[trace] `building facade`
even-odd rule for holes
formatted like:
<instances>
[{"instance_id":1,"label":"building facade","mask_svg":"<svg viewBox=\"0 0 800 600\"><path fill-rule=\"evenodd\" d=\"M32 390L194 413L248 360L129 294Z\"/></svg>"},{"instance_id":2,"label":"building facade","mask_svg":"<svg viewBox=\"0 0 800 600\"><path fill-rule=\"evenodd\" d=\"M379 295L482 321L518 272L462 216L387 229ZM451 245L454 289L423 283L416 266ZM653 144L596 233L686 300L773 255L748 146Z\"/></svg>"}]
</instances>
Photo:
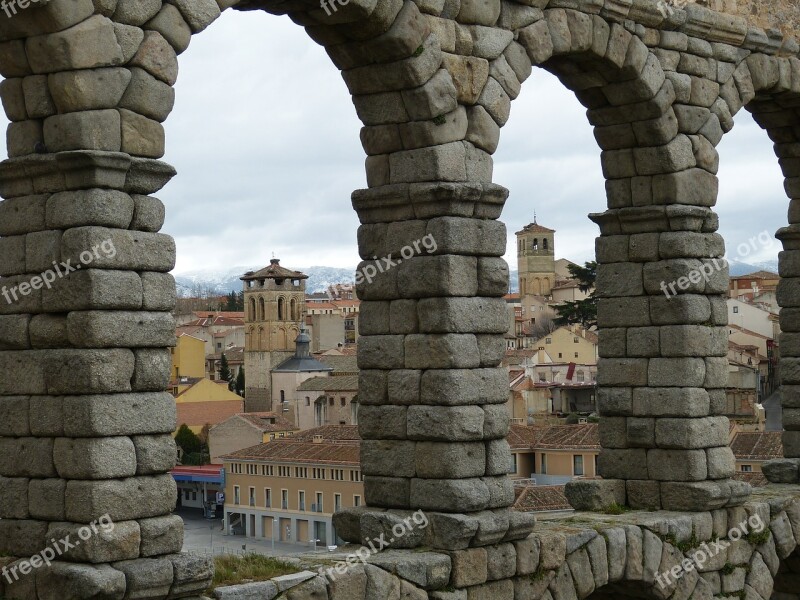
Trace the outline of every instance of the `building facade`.
<instances>
[{"instance_id":1,"label":"building facade","mask_svg":"<svg viewBox=\"0 0 800 600\"><path fill-rule=\"evenodd\" d=\"M360 441L356 427L331 426L311 430L222 456L226 474L225 528L229 534L302 544L335 545L340 542L332 523L333 513L341 509L360 506L365 502L360 463Z\"/></svg>"},{"instance_id":2,"label":"building facade","mask_svg":"<svg viewBox=\"0 0 800 600\"><path fill-rule=\"evenodd\" d=\"M256 272L248 272L243 277L245 309L245 337L246 407L248 412L272 411L272 393L271 370L294 353L296 340L304 317L305 303L305 282L309 276L280 266L280 259L272 259L269 266Z\"/></svg>"}]
</instances>

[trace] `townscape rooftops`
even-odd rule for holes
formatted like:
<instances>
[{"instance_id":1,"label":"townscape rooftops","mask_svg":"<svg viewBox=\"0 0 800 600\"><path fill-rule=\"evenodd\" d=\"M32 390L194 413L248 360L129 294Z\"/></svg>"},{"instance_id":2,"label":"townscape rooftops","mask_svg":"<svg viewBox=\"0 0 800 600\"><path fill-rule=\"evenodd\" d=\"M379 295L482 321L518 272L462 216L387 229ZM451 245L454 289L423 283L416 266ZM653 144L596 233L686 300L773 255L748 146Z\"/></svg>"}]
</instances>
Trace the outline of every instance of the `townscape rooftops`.
<instances>
[{"instance_id":1,"label":"townscape rooftops","mask_svg":"<svg viewBox=\"0 0 800 600\"><path fill-rule=\"evenodd\" d=\"M731 280L754 279L780 279L780 275L776 273L766 270L760 270L752 273L747 274L739 276L733 276L730 278Z\"/></svg>"},{"instance_id":2,"label":"townscape rooftops","mask_svg":"<svg viewBox=\"0 0 800 600\"><path fill-rule=\"evenodd\" d=\"M291 437L276 440L234 452L221 457L226 460L248 460L293 463L326 464L357 467L360 465L360 440L357 426L324 426L296 433ZM313 441L319 436L323 439L319 442Z\"/></svg>"},{"instance_id":3,"label":"townscape rooftops","mask_svg":"<svg viewBox=\"0 0 800 600\"><path fill-rule=\"evenodd\" d=\"M735 436L731 444L731 448L738 460L755 460L762 461L781 458L783 457L783 451L782 436L781 432L739 432Z\"/></svg>"},{"instance_id":4,"label":"townscape rooftops","mask_svg":"<svg viewBox=\"0 0 800 600\"><path fill-rule=\"evenodd\" d=\"M358 391L358 376L352 375L340 375L342 376L322 377L315 377L305 381L296 389L299 391Z\"/></svg>"},{"instance_id":5,"label":"townscape rooftops","mask_svg":"<svg viewBox=\"0 0 800 600\"><path fill-rule=\"evenodd\" d=\"M333 369L332 373L335 375L341 375L346 374L357 375L359 372L356 353L350 354L342 352L342 355L327 355L323 354L317 355L318 360L325 364ZM341 352L345 349L339 349Z\"/></svg>"},{"instance_id":6,"label":"townscape rooftops","mask_svg":"<svg viewBox=\"0 0 800 600\"><path fill-rule=\"evenodd\" d=\"M293 431L297 429L290 421L274 412L264 412L260 413L242 413L235 415L247 421L265 433L270 432L278 432Z\"/></svg>"},{"instance_id":7,"label":"townscape rooftops","mask_svg":"<svg viewBox=\"0 0 800 600\"><path fill-rule=\"evenodd\" d=\"M510 431L508 439L510 445L513 450L600 450L599 427L595 422L586 424L539 426L512 425Z\"/></svg>"},{"instance_id":8,"label":"townscape rooftops","mask_svg":"<svg viewBox=\"0 0 800 600\"><path fill-rule=\"evenodd\" d=\"M240 278L243 281L251 281L269 279L277 279L300 280L308 279L308 275L301 272L288 269L281 266L279 259L272 259L269 266L255 272L247 272L244 276Z\"/></svg>"}]
</instances>

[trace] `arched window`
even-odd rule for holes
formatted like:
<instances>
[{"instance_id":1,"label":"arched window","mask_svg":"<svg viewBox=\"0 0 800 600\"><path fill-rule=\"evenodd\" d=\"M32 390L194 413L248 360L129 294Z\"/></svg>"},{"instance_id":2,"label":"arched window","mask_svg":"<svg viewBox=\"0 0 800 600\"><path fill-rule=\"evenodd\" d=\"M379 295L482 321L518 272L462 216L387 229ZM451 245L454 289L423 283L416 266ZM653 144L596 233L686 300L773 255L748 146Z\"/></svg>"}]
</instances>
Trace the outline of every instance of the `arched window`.
<instances>
[{"instance_id":1,"label":"arched window","mask_svg":"<svg viewBox=\"0 0 800 600\"><path fill-rule=\"evenodd\" d=\"M298 306L297 299L292 297L290 304L291 320L295 321L299 321Z\"/></svg>"},{"instance_id":2,"label":"arched window","mask_svg":"<svg viewBox=\"0 0 800 600\"><path fill-rule=\"evenodd\" d=\"M259 300L259 320L263 321L266 320L265 301L263 297L262 296Z\"/></svg>"},{"instance_id":3,"label":"arched window","mask_svg":"<svg viewBox=\"0 0 800 600\"><path fill-rule=\"evenodd\" d=\"M285 299L281 296L278 300L278 320L281 321L285 320Z\"/></svg>"},{"instance_id":4,"label":"arched window","mask_svg":"<svg viewBox=\"0 0 800 600\"><path fill-rule=\"evenodd\" d=\"M250 319L251 321L255 321L257 319L256 314L256 303L255 298L251 298L250 301Z\"/></svg>"},{"instance_id":5,"label":"arched window","mask_svg":"<svg viewBox=\"0 0 800 600\"><path fill-rule=\"evenodd\" d=\"M548 250L548 239L544 238L546 239L543 239L543 248L544 250Z\"/></svg>"},{"instance_id":6,"label":"arched window","mask_svg":"<svg viewBox=\"0 0 800 600\"><path fill-rule=\"evenodd\" d=\"M537 251L539 248L539 242L538 238L534 238L532 244L532 250Z\"/></svg>"}]
</instances>

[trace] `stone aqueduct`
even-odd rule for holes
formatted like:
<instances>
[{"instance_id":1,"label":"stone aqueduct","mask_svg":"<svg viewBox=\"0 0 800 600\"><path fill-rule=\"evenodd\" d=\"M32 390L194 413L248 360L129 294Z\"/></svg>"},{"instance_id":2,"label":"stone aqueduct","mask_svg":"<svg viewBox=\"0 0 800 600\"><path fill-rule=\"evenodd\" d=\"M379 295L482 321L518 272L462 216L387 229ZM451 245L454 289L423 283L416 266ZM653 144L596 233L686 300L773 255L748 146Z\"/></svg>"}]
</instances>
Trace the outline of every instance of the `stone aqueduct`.
<instances>
[{"instance_id":1,"label":"stone aqueduct","mask_svg":"<svg viewBox=\"0 0 800 600\"><path fill-rule=\"evenodd\" d=\"M428 512L431 527L337 581L315 579L286 593L291 599L485 599L733 598L790 600L800 598L800 491L797 466L800 455L800 64L797 41L777 30L749 27L746 19L693 4L680 8L643 0L360 0L322 5L312 0L241 0L235 8L286 14L325 49L345 80L361 121L369 189L354 192L361 257L384 256L429 233L439 242L436 255L415 257L361 288L360 401L367 508L339 514L336 528L352 542L375 536L418 508ZM16 0L16 15L0 18L0 93L8 118L8 160L0 164L0 284L30 285L35 275L111 240L116 255L94 254L91 264L43 289L39 283L0 310L0 554L30 557L58 538L107 513L117 525L18 581L0 578L0 596L46 600L198 597L208 585L212 567L206 559L181 554L183 525L173 511L174 403L166 390L173 334L175 243L163 233L164 205L154 196L176 173L164 162L164 121L172 110L179 55L233 0ZM554 72L589 111L607 180L608 210L591 216L602 231L597 243L600 326L601 479L573 485L568 492L577 509L598 510L615 503L635 509L618 517L583 511L566 523L541 523L509 509L515 495L509 480L505 376L501 368L508 276L505 227L498 220L509 192L492 181L492 153L532 65ZM725 253L713 207L717 198L718 144L742 107L750 111L774 142L791 201L780 263L786 460L774 464L769 475L779 483L756 493L734 479L725 418L727 272L715 269L707 280L692 276ZM663 588L656 578L716 538L728 541L707 563ZM751 519L769 524L769 532L728 540L730 531ZM669 301L659 285L689 276L692 287ZM797 19L796 5L780 7Z\"/></svg>"}]
</instances>

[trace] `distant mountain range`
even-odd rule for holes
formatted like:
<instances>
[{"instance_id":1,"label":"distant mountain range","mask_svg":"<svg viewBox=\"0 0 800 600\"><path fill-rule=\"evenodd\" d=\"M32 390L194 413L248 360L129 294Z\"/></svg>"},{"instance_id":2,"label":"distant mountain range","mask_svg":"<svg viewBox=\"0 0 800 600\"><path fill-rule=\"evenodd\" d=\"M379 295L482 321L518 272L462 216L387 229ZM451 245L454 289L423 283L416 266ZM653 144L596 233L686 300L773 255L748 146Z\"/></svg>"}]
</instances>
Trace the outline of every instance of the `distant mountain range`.
<instances>
[{"instance_id":1,"label":"distant mountain range","mask_svg":"<svg viewBox=\"0 0 800 600\"><path fill-rule=\"evenodd\" d=\"M239 266L223 270L200 270L176 274L175 278L179 296L186 297L197 296L205 293L221 295L225 295L233 291L238 292L243 289L240 279L246 272L261 269L265 265ZM313 293L325 291L329 285L340 283L354 283L355 269L313 266L297 269L309 276L306 287L308 293Z\"/></svg>"},{"instance_id":2,"label":"distant mountain range","mask_svg":"<svg viewBox=\"0 0 800 600\"><path fill-rule=\"evenodd\" d=\"M198 270L175 275L179 295L183 297L195 296L205 293L224 295L234 291L242 291L242 283L239 278L246 272L260 269L264 265L234 267L224 270ZM342 283L353 283L355 276L355 268L339 268L319 266L298 269L308 275L307 288L308 293L324 292L331 284ZM750 264L742 262L732 262L730 266L731 275L736 276L745 275L759 270L778 271L778 262L776 260L763 263ZM518 270L510 270L510 293L518 293Z\"/></svg>"}]
</instances>

